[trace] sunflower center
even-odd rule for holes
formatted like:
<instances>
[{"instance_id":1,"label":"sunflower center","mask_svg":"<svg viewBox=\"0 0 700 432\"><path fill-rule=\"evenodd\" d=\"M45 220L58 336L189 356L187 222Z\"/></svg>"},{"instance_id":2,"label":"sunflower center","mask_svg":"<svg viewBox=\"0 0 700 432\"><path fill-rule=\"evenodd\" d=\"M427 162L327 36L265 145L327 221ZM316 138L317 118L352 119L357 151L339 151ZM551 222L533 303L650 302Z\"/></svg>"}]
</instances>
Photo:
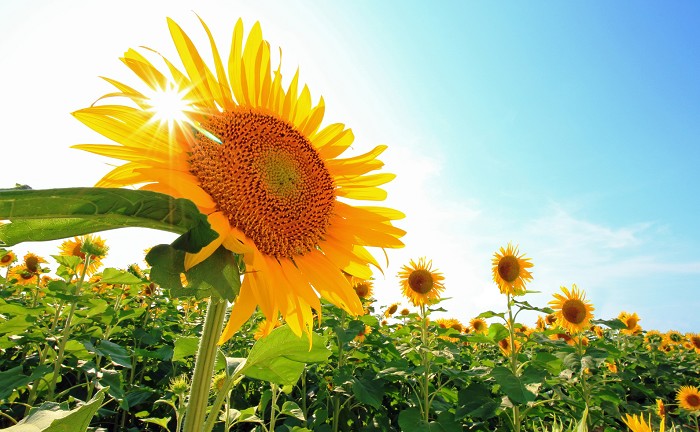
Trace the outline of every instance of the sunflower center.
<instances>
[{"instance_id":1,"label":"sunflower center","mask_svg":"<svg viewBox=\"0 0 700 432\"><path fill-rule=\"evenodd\" d=\"M520 273L520 265L517 258L513 256L505 256L499 260L498 267L498 272L500 277L508 283L512 283L516 280Z\"/></svg>"},{"instance_id":2,"label":"sunflower center","mask_svg":"<svg viewBox=\"0 0 700 432\"><path fill-rule=\"evenodd\" d=\"M700 349L700 336L693 336L690 338L691 342L695 348Z\"/></svg>"},{"instance_id":3,"label":"sunflower center","mask_svg":"<svg viewBox=\"0 0 700 432\"><path fill-rule=\"evenodd\" d=\"M226 215L231 225L244 233L262 253L279 258L290 258L313 251L326 234L335 203L335 186L330 173L311 143L291 125L271 114L247 109L240 109L211 116L203 126L205 130L219 139L221 143L216 142L203 133L197 134L190 158L190 172L198 178L202 188L213 198L219 210Z\"/></svg>"},{"instance_id":4,"label":"sunflower center","mask_svg":"<svg viewBox=\"0 0 700 432\"><path fill-rule=\"evenodd\" d=\"M12 256L9 254L7 254L0 258L0 263L4 264L12 261Z\"/></svg>"},{"instance_id":5,"label":"sunflower center","mask_svg":"<svg viewBox=\"0 0 700 432\"><path fill-rule=\"evenodd\" d=\"M696 394L690 394L686 396L686 402L689 406L694 408L695 409L700 408L700 396Z\"/></svg>"},{"instance_id":6,"label":"sunflower center","mask_svg":"<svg viewBox=\"0 0 700 432\"><path fill-rule=\"evenodd\" d=\"M423 269L419 269L413 271L408 278L408 284L411 289L415 292L422 294L426 294L430 292L433 287L433 279L431 273L428 271Z\"/></svg>"},{"instance_id":7,"label":"sunflower center","mask_svg":"<svg viewBox=\"0 0 700 432\"><path fill-rule=\"evenodd\" d=\"M579 300L574 299L572 300L568 300L563 304L562 309L562 313L565 319L569 322L575 324L579 324L583 322L586 316L586 308L584 303Z\"/></svg>"},{"instance_id":8,"label":"sunflower center","mask_svg":"<svg viewBox=\"0 0 700 432\"><path fill-rule=\"evenodd\" d=\"M29 256L25 261L25 265L28 271L32 273L38 273L39 267L38 268L39 262L38 258L34 256Z\"/></svg>"},{"instance_id":9,"label":"sunflower center","mask_svg":"<svg viewBox=\"0 0 700 432\"><path fill-rule=\"evenodd\" d=\"M632 316L630 317L628 317L627 320L626 325L628 330L631 330L635 328L637 324L637 319Z\"/></svg>"}]
</instances>

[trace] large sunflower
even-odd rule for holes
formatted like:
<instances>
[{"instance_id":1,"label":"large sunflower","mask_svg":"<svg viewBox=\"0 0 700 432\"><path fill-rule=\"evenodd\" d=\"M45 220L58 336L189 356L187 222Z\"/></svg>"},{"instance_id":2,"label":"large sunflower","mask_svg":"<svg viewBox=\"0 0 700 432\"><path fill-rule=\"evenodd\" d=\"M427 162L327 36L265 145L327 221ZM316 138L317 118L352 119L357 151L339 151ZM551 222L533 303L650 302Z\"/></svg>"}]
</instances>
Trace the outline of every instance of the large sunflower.
<instances>
[{"instance_id":1,"label":"large sunflower","mask_svg":"<svg viewBox=\"0 0 700 432\"><path fill-rule=\"evenodd\" d=\"M383 144L362 155L340 158L354 140L351 130L338 123L320 128L325 108L322 98L314 105L308 87L300 89L298 71L286 90L282 85L281 65L273 68L270 45L263 37L259 23L255 24L245 39L242 20L235 24L228 62L223 62L207 25L201 21L209 40L214 68L208 66L187 34L170 18L167 23L185 72L163 57L167 69L161 71L145 57L130 48L121 60L149 87L144 93L113 79L107 79L118 91L107 95L128 98L135 106L113 105L92 106L73 113L82 122L117 144L81 144L74 147L127 162L103 176L96 186L119 187L134 185L194 201L220 236L198 253L186 255L185 266L188 270L208 257L220 246L243 256L247 272L220 341L228 340L258 307L271 323L281 314L295 333L310 332L313 319L311 308L320 311L319 294L352 314L363 314L362 304L343 272L367 280L373 275L369 265L380 266L366 247L402 248L400 239L406 232L391 225L404 214L385 207L349 205L348 199L382 201L387 193L379 187L395 178L391 173L371 173L384 165L377 157L387 148ZM180 95L181 110L167 118L183 117L186 121L164 122L164 115L157 100Z\"/></svg>"},{"instance_id":2,"label":"large sunflower","mask_svg":"<svg viewBox=\"0 0 700 432\"><path fill-rule=\"evenodd\" d=\"M700 392L697 387L693 386L682 386L678 391L676 397L680 407L686 410L691 412L695 412L700 410Z\"/></svg>"},{"instance_id":3,"label":"large sunflower","mask_svg":"<svg viewBox=\"0 0 700 432\"><path fill-rule=\"evenodd\" d=\"M550 301L549 304L555 311L555 315L557 319L557 324L571 333L574 334L584 330L590 327L590 322L593 317L592 312L595 308L585 298L585 293L577 288L575 284L573 284L570 292L567 287L561 287L563 294L554 294L555 300Z\"/></svg>"},{"instance_id":4,"label":"large sunflower","mask_svg":"<svg viewBox=\"0 0 700 432\"><path fill-rule=\"evenodd\" d=\"M401 283L403 294L414 306L419 306L433 303L440 298L440 294L444 289L443 281L444 277L440 272L432 270L432 261L422 257L416 262L410 259L410 265L404 265L398 274Z\"/></svg>"},{"instance_id":5,"label":"large sunflower","mask_svg":"<svg viewBox=\"0 0 700 432\"><path fill-rule=\"evenodd\" d=\"M528 268L534 267L529 258L525 258L524 254L518 255L518 246L514 247L509 243L505 250L502 246L499 252L495 253L492 262L493 281L496 282L502 294L521 295L525 293L525 284L532 280L532 276Z\"/></svg>"}]
</instances>

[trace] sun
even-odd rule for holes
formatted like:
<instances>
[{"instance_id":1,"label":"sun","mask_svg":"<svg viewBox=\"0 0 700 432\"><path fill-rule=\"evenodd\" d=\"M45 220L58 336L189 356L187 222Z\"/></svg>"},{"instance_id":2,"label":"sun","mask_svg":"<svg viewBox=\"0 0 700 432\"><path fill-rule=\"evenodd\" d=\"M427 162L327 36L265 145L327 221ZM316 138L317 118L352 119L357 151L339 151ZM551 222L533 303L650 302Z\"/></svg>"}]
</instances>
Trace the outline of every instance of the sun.
<instances>
[{"instance_id":1,"label":"sun","mask_svg":"<svg viewBox=\"0 0 700 432\"><path fill-rule=\"evenodd\" d=\"M193 111L192 103L187 100L186 91L178 89L174 84L170 84L166 88L153 91L146 93L147 99L145 102L148 106L147 110L153 113L152 121L162 123L166 123L170 128L175 123L189 123L190 119L187 113Z\"/></svg>"}]
</instances>

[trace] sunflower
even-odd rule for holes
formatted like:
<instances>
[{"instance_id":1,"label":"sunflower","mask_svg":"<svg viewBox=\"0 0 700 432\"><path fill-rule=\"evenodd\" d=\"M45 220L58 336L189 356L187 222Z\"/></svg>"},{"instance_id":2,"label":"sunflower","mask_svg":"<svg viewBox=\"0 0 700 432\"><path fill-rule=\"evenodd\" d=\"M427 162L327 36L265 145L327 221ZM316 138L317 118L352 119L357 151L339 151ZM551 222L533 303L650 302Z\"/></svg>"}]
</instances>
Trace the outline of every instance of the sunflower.
<instances>
[{"instance_id":1,"label":"sunflower","mask_svg":"<svg viewBox=\"0 0 700 432\"><path fill-rule=\"evenodd\" d=\"M585 301L585 293L577 288L575 284L573 284L570 292L567 287L561 287L563 294L554 294L555 300L550 301L549 304L555 311L555 315L557 319L557 324L568 331L573 334L584 330L590 326L590 321L593 317L592 312L594 309L590 302Z\"/></svg>"},{"instance_id":2,"label":"sunflower","mask_svg":"<svg viewBox=\"0 0 700 432\"><path fill-rule=\"evenodd\" d=\"M665 418L666 413L666 409L665 405L662 400L663 399L656 399L657 413L659 417L664 418Z\"/></svg>"},{"instance_id":3,"label":"sunflower","mask_svg":"<svg viewBox=\"0 0 700 432\"><path fill-rule=\"evenodd\" d=\"M397 312L399 304L400 303L393 303L388 307L384 313L385 318L386 317L389 317L393 315Z\"/></svg>"},{"instance_id":4,"label":"sunflower","mask_svg":"<svg viewBox=\"0 0 700 432\"><path fill-rule=\"evenodd\" d=\"M17 258L15 253L11 251L0 251L1 256L0 257L0 267L9 267Z\"/></svg>"},{"instance_id":5,"label":"sunflower","mask_svg":"<svg viewBox=\"0 0 700 432\"><path fill-rule=\"evenodd\" d=\"M17 285L25 285L36 284L38 280L38 275L29 271L24 265L20 265L9 268L7 279L8 281L15 280Z\"/></svg>"},{"instance_id":6,"label":"sunflower","mask_svg":"<svg viewBox=\"0 0 700 432\"><path fill-rule=\"evenodd\" d=\"M697 387L693 386L682 386L678 391L676 397L680 407L688 411L693 412L700 410L700 392Z\"/></svg>"},{"instance_id":7,"label":"sunflower","mask_svg":"<svg viewBox=\"0 0 700 432\"><path fill-rule=\"evenodd\" d=\"M619 320L627 327L621 330L622 334L633 335L641 333L642 329L638 324L640 319L637 313L630 313L622 311L618 317L618 321Z\"/></svg>"},{"instance_id":8,"label":"sunflower","mask_svg":"<svg viewBox=\"0 0 700 432\"><path fill-rule=\"evenodd\" d=\"M410 310L407 308L403 308L402 310L401 308L400 315L403 316L408 316L410 314Z\"/></svg>"},{"instance_id":9,"label":"sunflower","mask_svg":"<svg viewBox=\"0 0 700 432\"><path fill-rule=\"evenodd\" d=\"M43 258L38 256L30 252L25 255L23 260L24 262L24 267L26 271L33 274L37 274L42 272L42 268L41 268L40 264L45 264L48 262Z\"/></svg>"},{"instance_id":10,"label":"sunflower","mask_svg":"<svg viewBox=\"0 0 700 432\"><path fill-rule=\"evenodd\" d=\"M576 342L571 336L565 333L555 333L548 336L550 340L558 341L560 340L565 342L569 345L573 346Z\"/></svg>"},{"instance_id":11,"label":"sunflower","mask_svg":"<svg viewBox=\"0 0 700 432\"><path fill-rule=\"evenodd\" d=\"M511 354L511 345L510 338L504 338L498 342L499 349L504 356L509 357ZM517 353L520 351L522 344L516 338L514 341L515 353Z\"/></svg>"},{"instance_id":12,"label":"sunflower","mask_svg":"<svg viewBox=\"0 0 700 432\"><path fill-rule=\"evenodd\" d=\"M613 361L609 362L606 362L606 365L608 369L611 373L618 373L618 368L615 362Z\"/></svg>"},{"instance_id":13,"label":"sunflower","mask_svg":"<svg viewBox=\"0 0 700 432\"><path fill-rule=\"evenodd\" d=\"M369 280L361 280L353 277L353 288L355 292L360 299L367 299L371 297L373 293L373 282Z\"/></svg>"},{"instance_id":14,"label":"sunflower","mask_svg":"<svg viewBox=\"0 0 700 432\"><path fill-rule=\"evenodd\" d=\"M644 419L642 415L632 415L626 414L622 421L627 425L631 432L654 432L651 427L651 420L650 415L648 422ZM662 420L660 427L659 432L664 432L664 421Z\"/></svg>"},{"instance_id":15,"label":"sunflower","mask_svg":"<svg viewBox=\"0 0 700 432\"><path fill-rule=\"evenodd\" d=\"M307 85L300 88L298 71L286 90L282 85L281 63L276 69L272 64L270 44L264 39L258 22L245 37L241 19L234 26L229 61L223 61L207 24L200 20L210 44L214 68L208 67L192 41L178 24L168 18L168 27L185 71L150 49L146 53L161 59L166 67L162 71L136 50L129 49L121 60L146 84L144 93L120 82L107 79L118 91L107 95L130 99L133 105L96 105L74 112L74 117L117 144L83 144L74 147L127 162L104 175L97 187L134 186L192 200L220 236L197 253L185 255L185 269L190 269L207 258L221 246L242 256L247 270L219 343L227 341L258 307L267 319L274 322L280 313L297 335L311 331L314 310L321 311L319 295L352 314L363 314L362 304L342 272L367 280L373 275L370 266L380 267L366 247L399 248L404 231L393 226L392 221L405 217L401 212L386 207L350 205L349 200L383 201L387 193L379 187L395 178L391 173L372 173L384 165L377 157L388 147L381 145L362 155L339 158L353 144L353 133L339 122L320 128L326 107L322 98L314 105ZM166 114L162 100L175 101L180 106Z\"/></svg>"},{"instance_id":16,"label":"sunflower","mask_svg":"<svg viewBox=\"0 0 700 432\"><path fill-rule=\"evenodd\" d=\"M487 322L483 319L478 317L470 320L470 326L473 330L474 334L475 333L485 334L488 333L488 326Z\"/></svg>"},{"instance_id":17,"label":"sunflower","mask_svg":"<svg viewBox=\"0 0 700 432\"><path fill-rule=\"evenodd\" d=\"M443 276L440 272L432 270L432 261L422 257L416 262L412 259L409 266L404 265L398 275L401 280L401 284L403 288L403 295L415 306L420 306L433 303L440 298L440 293L444 291Z\"/></svg>"},{"instance_id":18,"label":"sunflower","mask_svg":"<svg viewBox=\"0 0 700 432\"><path fill-rule=\"evenodd\" d=\"M75 270L78 275L82 274L86 257L86 251L90 257L90 262L86 271L86 275L93 275L102 264L101 260L105 257L108 249L104 240L100 237L89 234L81 237L76 237L72 240L65 240L60 246L61 251L58 255L67 256L73 256L81 258L82 262L76 266Z\"/></svg>"},{"instance_id":19,"label":"sunflower","mask_svg":"<svg viewBox=\"0 0 700 432\"><path fill-rule=\"evenodd\" d=\"M682 344L683 341L683 337L680 332L679 332L675 330L669 330L663 337L664 340L667 344L672 345L678 345Z\"/></svg>"},{"instance_id":20,"label":"sunflower","mask_svg":"<svg viewBox=\"0 0 700 432\"><path fill-rule=\"evenodd\" d=\"M526 269L534 267L529 258L524 258L524 254L518 256L518 246L514 247L509 243L505 249L501 246L500 251L494 254L493 262L493 279L496 283L503 294L516 295L523 295L525 292L525 284L532 279L532 274Z\"/></svg>"},{"instance_id":21,"label":"sunflower","mask_svg":"<svg viewBox=\"0 0 700 432\"><path fill-rule=\"evenodd\" d=\"M355 338L354 337L354 341L359 342L364 342L366 338L367 335L372 333L372 329L369 325L365 325L363 329L359 331Z\"/></svg>"},{"instance_id":22,"label":"sunflower","mask_svg":"<svg viewBox=\"0 0 700 432\"><path fill-rule=\"evenodd\" d=\"M688 334L687 337L693 348L696 352L696 353L700 354L700 334Z\"/></svg>"},{"instance_id":23,"label":"sunflower","mask_svg":"<svg viewBox=\"0 0 700 432\"><path fill-rule=\"evenodd\" d=\"M598 338L602 338L604 337L604 333L603 328L597 325L593 325L591 328L591 330Z\"/></svg>"}]
</instances>

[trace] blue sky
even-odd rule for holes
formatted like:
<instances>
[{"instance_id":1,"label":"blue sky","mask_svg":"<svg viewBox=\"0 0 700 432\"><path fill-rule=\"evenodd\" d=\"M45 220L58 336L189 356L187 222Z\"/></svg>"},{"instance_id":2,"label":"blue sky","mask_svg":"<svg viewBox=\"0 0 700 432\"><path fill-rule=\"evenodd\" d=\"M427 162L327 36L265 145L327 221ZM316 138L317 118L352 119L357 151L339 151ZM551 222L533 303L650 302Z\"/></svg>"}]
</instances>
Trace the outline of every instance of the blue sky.
<instances>
[{"instance_id":1,"label":"blue sky","mask_svg":"<svg viewBox=\"0 0 700 432\"><path fill-rule=\"evenodd\" d=\"M206 20L225 52L234 21L242 15L248 29L258 19L271 46L283 48L283 72L288 78L298 65L315 98L323 94L327 106L326 123L341 121L354 128L357 152L385 142L387 170L399 174L390 187L389 203L405 212L406 249L390 252L390 267L377 279L377 297L382 304L400 300L395 272L411 258L427 255L446 276L449 315L465 321L486 309L503 310L505 301L490 280L490 260L494 251L512 241L535 262L532 288L543 293L529 296L529 302L544 305L560 286L576 283L596 306L596 316L610 319L623 310L639 312L643 328L700 332L698 199L700 143L700 5L696 2L535 2L521 3L384 1L332 2L212 1L197 5L183 1L121 2L108 10L102 3L77 0L60 2L35 1L0 4L0 70L5 98L0 119L4 131L2 187L24 182L36 188L91 185L107 171L106 160L68 148L74 143L105 142L68 115L110 90L98 75L137 82L116 59L128 48L145 44L175 58L164 17L174 17L203 49L207 46L192 9ZM124 231L110 237L112 265L121 266L140 259L143 247L170 239L167 235ZM55 245L29 244L26 249L55 251Z\"/></svg>"}]
</instances>

